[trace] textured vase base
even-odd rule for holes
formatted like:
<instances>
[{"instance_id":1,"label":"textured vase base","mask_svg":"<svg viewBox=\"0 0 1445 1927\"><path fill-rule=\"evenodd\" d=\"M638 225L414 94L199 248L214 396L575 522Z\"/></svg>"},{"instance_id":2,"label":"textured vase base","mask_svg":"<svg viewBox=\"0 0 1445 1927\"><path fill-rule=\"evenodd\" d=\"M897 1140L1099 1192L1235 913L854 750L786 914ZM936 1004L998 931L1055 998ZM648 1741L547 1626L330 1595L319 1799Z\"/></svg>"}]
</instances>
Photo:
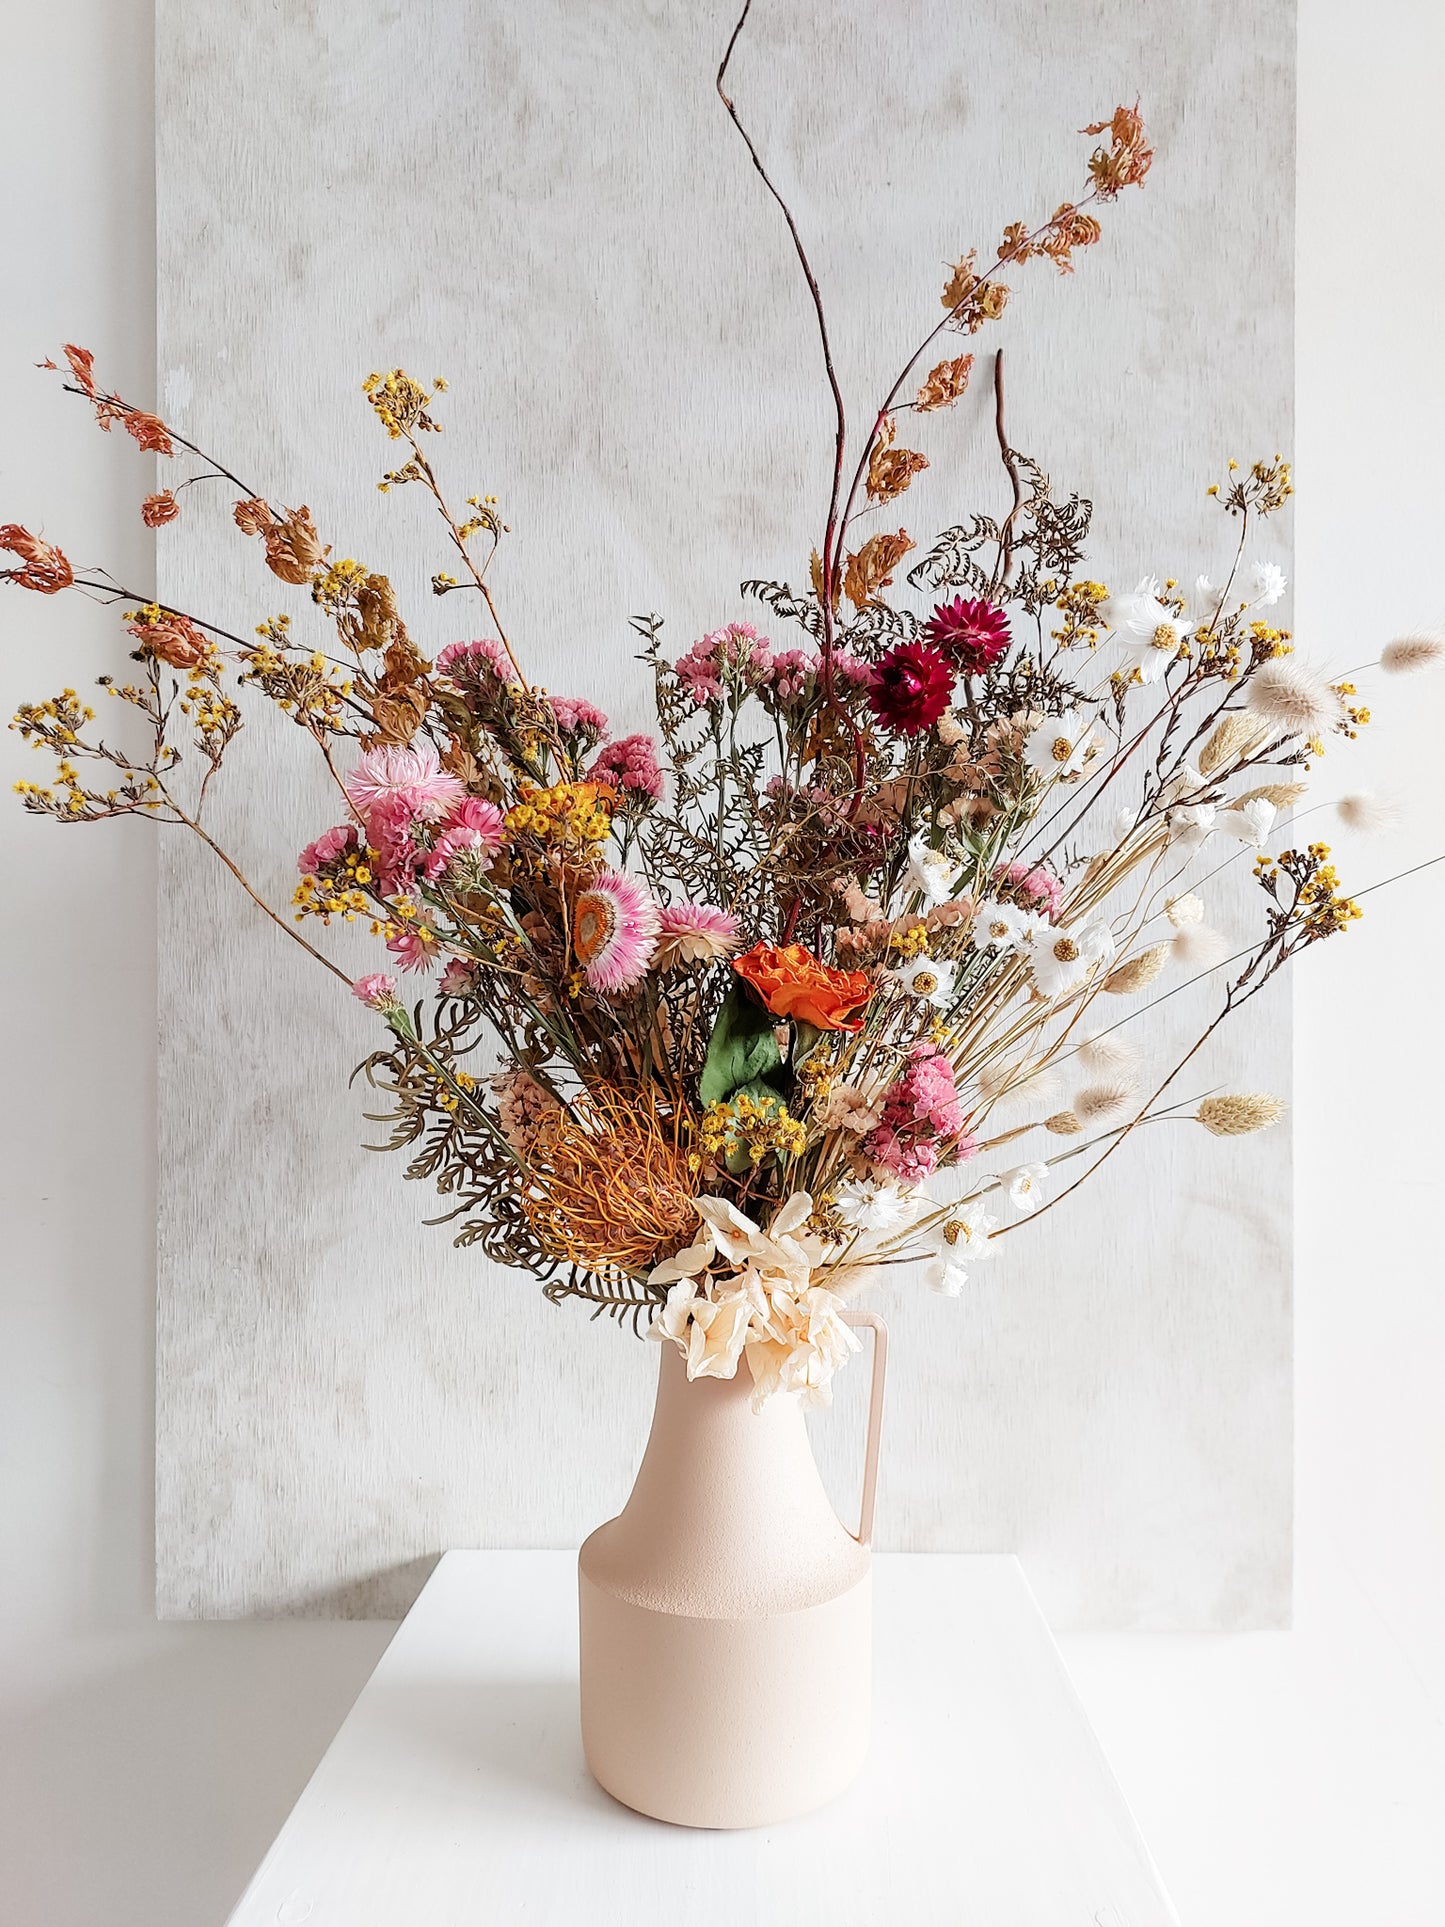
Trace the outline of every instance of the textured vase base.
<instances>
[{"instance_id":1,"label":"textured vase base","mask_svg":"<svg viewBox=\"0 0 1445 1927\"><path fill-rule=\"evenodd\" d=\"M581 1712L584 1753L591 1774L611 1796L635 1811L672 1824L707 1829L740 1829L769 1825L816 1810L840 1794L858 1774L866 1757L870 1728L871 1576L867 1573L840 1595L801 1610L743 1618L702 1618L661 1611L619 1597L588 1579L585 1546L579 1566Z\"/></svg>"}]
</instances>

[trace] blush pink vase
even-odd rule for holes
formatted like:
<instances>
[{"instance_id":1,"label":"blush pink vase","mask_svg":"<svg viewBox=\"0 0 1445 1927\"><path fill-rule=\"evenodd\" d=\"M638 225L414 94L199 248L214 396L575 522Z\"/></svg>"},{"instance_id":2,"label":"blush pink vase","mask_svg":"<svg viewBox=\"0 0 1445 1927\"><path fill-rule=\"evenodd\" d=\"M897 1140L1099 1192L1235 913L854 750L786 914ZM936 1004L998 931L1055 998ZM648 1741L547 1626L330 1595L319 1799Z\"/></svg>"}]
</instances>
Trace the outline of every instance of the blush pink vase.
<instances>
[{"instance_id":1,"label":"blush pink vase","mask_svg":"<svg viewBox=\"0 0 1445 1927\"><path fill-rule=\"evenodd\" d=\"M649 1816L693 1827L740 1828L770 1824L817 1808L843 1790L860 1770L868 1747L871 1712L871 1535L887 1331L875 1314L849 1312L848 1323L874 1332L873 1372L860 1527L855 1535L839 1521L822 1486L797 1395L775 1395L756 1413L751 1409L752 1377L744 1363L732 1380L688 1380L678 1348L662 1344L655 1412L646 1450L626 1508L588 1537L579 1554L581 1713L585 1757L595 1779L619 1801Z\"/></svg>"}]
</instances>

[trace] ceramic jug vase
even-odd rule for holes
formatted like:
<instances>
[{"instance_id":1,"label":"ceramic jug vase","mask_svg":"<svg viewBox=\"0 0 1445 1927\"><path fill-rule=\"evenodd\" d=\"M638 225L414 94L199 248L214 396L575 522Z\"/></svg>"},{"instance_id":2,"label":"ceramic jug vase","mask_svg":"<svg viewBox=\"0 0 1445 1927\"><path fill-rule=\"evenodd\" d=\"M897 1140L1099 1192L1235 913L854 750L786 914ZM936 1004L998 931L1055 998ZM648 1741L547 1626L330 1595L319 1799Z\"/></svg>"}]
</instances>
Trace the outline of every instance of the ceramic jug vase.
<instances>
[{"instance_id":1,"label":"ceramic jug vase","mask_svg":"<svg viewBox=\"0 0 1445 1927\"><path fill-rule=\"evenodd\" d=\"M778 1393L753 1412L751 1374L743 1363L734 1378L687 1380L683 1356L673 1344L662 1344L655 1412L646 1450L626 1508L587 1539L579 1555L581 1713L586 1761L597 1782L625 1805L662 1820L695 1827L742 1828L780 1821L826 1804L857 1775L867 1750L871 1717L871 1539L887 1330L873 1313L848 1312L847 1322L875 1334L860 1527L854 1534L839 1521L821 1483L798 1396Z\"/></svg>"}]
</instances>

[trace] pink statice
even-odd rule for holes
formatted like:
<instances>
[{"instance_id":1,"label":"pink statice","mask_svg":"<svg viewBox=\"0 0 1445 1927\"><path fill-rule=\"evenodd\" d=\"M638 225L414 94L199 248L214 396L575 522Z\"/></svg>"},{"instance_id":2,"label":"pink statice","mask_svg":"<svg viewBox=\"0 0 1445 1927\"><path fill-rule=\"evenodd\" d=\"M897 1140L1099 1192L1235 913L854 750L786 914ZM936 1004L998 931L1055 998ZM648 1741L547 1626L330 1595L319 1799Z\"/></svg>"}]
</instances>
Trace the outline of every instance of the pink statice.
<instances>
[{"instance_id":1,"label":"pink statice","mask_svg":"<svg viewBox=\"0 0 1445 1927\"><path fill-rule=\"evenodd\" d=\"M777 653L773 656L769 687L779 705L790 705L807 693L818 668L818 658L804 650L792 649Z\"/></svg>"},{"instance_id":2,"label":"pink statice","mask_svg":"<svg viewBox=\"0 0 1445 1927\"><path fill-rule=\"evenodd\" d=\"M354 825L338 825L325 832L303 850L298 858L298 872L304 876L319 876L343 858L360 848L358 833Z\"/></svg>"},{"instance_id":3,"label":"pink statice","mask_svg":"<svg viewBox=\"0 0 1445 1927\"><path fill-rule=\"evenodd\" d=\"M774 660L769 642L751 623L733 622L699 639L675 665L675 673L699 707L727 696L736 698L769 680Z\"/></svg>"},{"instance_id":4,"label":"pink statice","mask_svg":"<svg viewBox=\"0 0 1445 1927\"><path fill-rule=\"evenodd\" d=\"M449 680L457 680L457 669L470 663L473 673L484 667L503 684L511 684L517 680L517 673L503 645L493 638L446 644L439 653L434 664L435 673Z\"/></svg>"},{"instance_id":5,"label":"pink statice","mask_svg":"<svg viewBox=\"0 0 1445 1927\"><path fill-rule=\"evenodd\" d=\"M504 819L501 809L484 799L468 796L438 824L434 843L421 863L421 873L429 881L437 881L460 855L470 852L479 852L488 859L496 854L501 844Z\"/></svg>"},{"instance_id":6,"label":"pink statice","mask_svg":"<svg viewBox=\"0 0 1445 1927\"><path fill-rule=\"evenodd\" d=\"M653 956L660 927L659 909L642 882L619 871L604 870L579 894L574 905L571 935L573 952L591 988L605 994L628 989L643 977Z\"/></svg>"},{"instance_id":7,"label":"pink statice","mask_svg":"<svg viewBox=\"0 0 1445 1927\"><path fill-rule=\"evenodd\" d=\"M917 1184L927 1177L940 1163L940 1139L956 1160L972 1156L977 1146L963 1129L963 1115L950 1060L927 1043L916 1045L902 1074L888 1090L881 1120L863 1140L863 1155L901 1183Z\"/></svg>"},{"instance_id":8,"label":"pink statice","mask_svg":"<svg viewBox=\"0 0 1445 1927\"><path fill-rule=\"evenodd\" d=\"M609 719L597 706L582 698L551 697L550 705L560 731L567 736L585 738L588 748L604 740L610 729Z\"/></svg>"},{"instance_id":9,"label":"pink statice","mask_svg":"<svg viewBox=\"0 0 1445 1927\"><path fill-rule=\"evenodd\" d=\"M995 885L1005 888L1022 907L1042 914L1052 922L1057 920L1064 887L1059 878L1046 868L1030 864L1026 861L1017 861L994 872Z\"/></svg>"},{"instance_id":10,"label":"pink statice","mask_svg":"<svg viewBox=\"0 0 1445 1927\"><path fill-rule=\"evenodd\" d=\"M430 823L442 817L465 797L466 791L457 777L442 769L435 746L424 741L416 748L387 744L365 751L356 768L345 780L346 794L367 823L378 812Z\"/></svg>"},{"instance_id":11,"label":"pink statice","mask_svg":"<svg viewBox=\"0 0 1445 1927\"><path fill-rule=\"evenodd\" d=\"M418 919L412 919L400 924L395 935L387 941L387 950L397 958L401 969L413 972L427 970L440 949L439 939L429 927Z\"/></svg>"},{"instance_id":12,"label":"pink statice","mask_svg":"<svg viewBox=\"0 0 1445 1927\"><path fill-rule=\"evenodd\" d=\"M588 780L609 783L625 793L630 791L654 801L660 800L663 793L663 780L658 758L657 742L649 734L635 734L609 744L602 749L587 772Z\"/></svg>"},{"instance_id":13,"label":"pink statice","mask_svg":"<svg viewBox=\"0 0 1445 1927\"><path fill-rule=\"evenodd\" d=\"M396 980L391 976L381 973L373 973L356 980L352 987L353 995L371 1008L382 1011L398 1002Z\"/></svg>"}]
</instances>

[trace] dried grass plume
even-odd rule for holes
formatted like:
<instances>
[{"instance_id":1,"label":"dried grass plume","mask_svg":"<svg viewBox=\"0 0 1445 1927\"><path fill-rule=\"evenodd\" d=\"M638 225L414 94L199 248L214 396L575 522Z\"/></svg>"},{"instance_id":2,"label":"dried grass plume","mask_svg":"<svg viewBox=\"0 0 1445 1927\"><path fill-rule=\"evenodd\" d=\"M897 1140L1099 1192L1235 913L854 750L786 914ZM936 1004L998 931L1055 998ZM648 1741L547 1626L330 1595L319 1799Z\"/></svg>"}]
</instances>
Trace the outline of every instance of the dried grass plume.
<instances>
[{"instance_id":1,"label":"dried grass plume","mask_svg":"<svg viewBox=\"0 0 1445 1927\"><path fill-rule=\"evenodd\" d=\"M1273 1125L1283 1116L1286 1107L1280 1099L1265 1093L1238 1093L1209 1098L1201 1102L1194 1116L1213 1135L1224 1137L1250 1134Z\"/></svg>"},{"instance_id":2,"label":"dried grass plume","mask_svg":"<svg viewBox=\"0 0 1445 1927\"><path fill-rule=\"evenodd\" d=\"M1421 631L1410 633L1391 641L1381 652L1380 667L1389 674L1407 674L1432 666L1445 657L1445 638L1431 632Z\"/></svg>"}]
</instances>

